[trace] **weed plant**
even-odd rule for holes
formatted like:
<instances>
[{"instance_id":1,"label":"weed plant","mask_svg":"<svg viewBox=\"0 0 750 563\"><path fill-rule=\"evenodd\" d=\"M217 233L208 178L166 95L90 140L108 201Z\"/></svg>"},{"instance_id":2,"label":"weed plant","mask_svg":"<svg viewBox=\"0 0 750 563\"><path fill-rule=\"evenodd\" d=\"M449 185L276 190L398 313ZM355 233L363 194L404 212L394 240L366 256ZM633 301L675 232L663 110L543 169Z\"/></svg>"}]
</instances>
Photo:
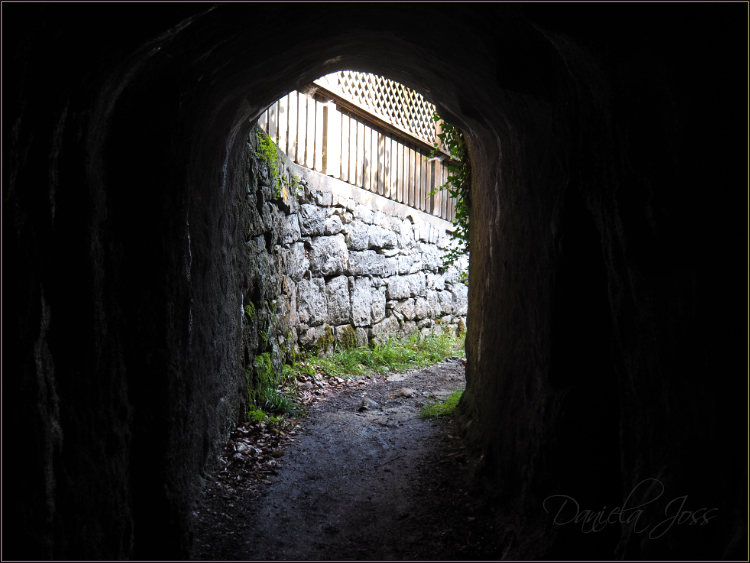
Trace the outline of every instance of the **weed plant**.
<instances>
[{"instance_id":1,"label":"weed plant","mask_svg":"<svg viewBox=\"0 0 750 563\"><path fill-rule=\"evenodd\" d=\"M281 196L281 181L279 167L281 160L276 145L266 133L258 128L258 148L257 153L262 161L266 163L268 166L272 184L272 190L276 199Z\"/></svg>"},{"instance_id":2,"label":"weed plant","mask_svg":"<svg viewBox=\"0 0 750 563\"><path fill-rule=\"evenodd\" d=\"M462 388L454 391L443 401L436 402L427 404L422 407L420 414L421 418L438 418L442 416L448 416L452 415L456 407L463 392Z\"/></svg>"},{"instance_id":3,"label":"weed plant","mask_svg":"<svg viewBox=\"0 0 750 563\"><path fill-rule=\"evenodd\" d=\"M258 385L251 397L251 409L248 413L248 419L254 422L273 421L286 414L297 416L303 412L294 400L297 389L296 383L299 376L304 375L314 377L343 377L380 375L394 371L426 367L439 362L450 356L465 356L464 337L457 338L447 333L441 335L424 337L416 333L408 338L391 338L383 345L371 347L339 347L332 355L323 357L313 353L305 357L298 357L292 365L284 365L280 373L275 373L269 352L258 355L255 360L255 370L258 376Z\"/></svg>"},{"instance_id":4,"label":"weed plant","mask_svg":"<svg viewBox=\"0 0 750 563\"><path fill-rule=\"evenodd\" d=\"M261 410L267 413L296 413L298 409L297 405L290 396L280 391L279 389L287 372L284 370L281 374L277 374L274 370L269 352L258 355L255 361L256 372L258 376L258 387L256 391L254 401L256 406ZM252 410L247 416L251 416Z\"/></svg>"},{"instance_id":5,"label":"weed plant","mask_svg":"<svg viewBox=\"0 0 750 563\"><path fill-rule=\"evenodd\" d=\"M439 362L450 356L465 356L463 337L458 339L448 334L424 337L415 332L411 337L402 339L391 338L381 346L369 347L357 347L337 349L334 354L326 357L312 356L305 361L299 362L292 368L297 372L313 376L317 373L330 376L343 377L361 375L376 375L409 369L426 367Z\"/></svg>"},{"instance_id":6,"label":"weed plant","mask_svg":"<svg viewBox=\"0 0 750 563\"><path fill-rule=\"evenodd\" d=\"M436 123L441 122L442 132L437 135L441 143L435 142L430 156L434 158L442 143L449 152L453 161L447 166L449 173L446 183L432 190L428 195L434 195L441 190L446 190L451 198L455 198L455 217L452 222L455 229L451 236L451 240L455 243L453 247L449 249L443 258L445 266L453 265L462 256L470 254L469 241L469 218L471 175L471 167L468 152L463 134L460 130L447 123L442 121L436 111L432 118ZM467 272L462 272L459 279L463 283L468 284L468 277Z\"/></svg>"}]
</instances>

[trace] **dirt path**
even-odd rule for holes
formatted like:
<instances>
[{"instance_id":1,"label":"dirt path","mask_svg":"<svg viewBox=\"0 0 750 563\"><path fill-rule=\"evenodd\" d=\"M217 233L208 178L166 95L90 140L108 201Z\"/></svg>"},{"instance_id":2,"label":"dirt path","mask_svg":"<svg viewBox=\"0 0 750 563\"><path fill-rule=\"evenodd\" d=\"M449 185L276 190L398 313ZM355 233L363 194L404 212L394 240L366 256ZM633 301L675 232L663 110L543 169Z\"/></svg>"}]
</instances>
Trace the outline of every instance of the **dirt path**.
<instances>
[{"instance_id":1,"label":"dirt path","mask_svg":"<svg viewBox=\"0 0 750 563\"><path fill-rule=\"evenodd\" d=\"M340 382L321 388L312 387L319 393L301 427L282 434L256 427L235 433L226 453L228 464L220 479L206 489L206 495L194 514L196 528L195 559L263 560L398 559L423 560L500 559L491 511L484 506L480 493L469 485L466 453L460 439L453 434L450 421L419 419L420 406L432 397L442 398L465 383L463 363L456 358L426 369L391 375L387 380ZM363 399L374 400L378 405L363 410ZM417 392L411 397L399 393L404 387Z\"/></svg>"}]
</instances>

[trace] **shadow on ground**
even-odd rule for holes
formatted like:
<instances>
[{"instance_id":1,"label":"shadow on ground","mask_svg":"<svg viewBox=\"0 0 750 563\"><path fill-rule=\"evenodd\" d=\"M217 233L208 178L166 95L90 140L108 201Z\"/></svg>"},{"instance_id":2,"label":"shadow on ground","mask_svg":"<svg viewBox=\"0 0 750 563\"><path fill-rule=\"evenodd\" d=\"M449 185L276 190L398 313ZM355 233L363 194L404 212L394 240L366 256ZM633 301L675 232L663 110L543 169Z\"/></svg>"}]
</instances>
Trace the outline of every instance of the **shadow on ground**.
<instances>
[{"instance_id":1,"label":"shadow on ground","mask_svg":"<svg viewBox=\"0 0 750 563\"><path fill-rule=\"evenodd\" d=\"M282 434L249 425L235 433L227 451L227 465L220 479L207 487L202 503L194 513L196 532L194 559L294 560L339 559L409 559L416 560L497 559L501 556L490 510L469 478L470 470L462 440L455 434L451 420L419 419L420 406L464 386L464 366L461 360L453 359L425 369L390 375L388 379L345 381L319 390L317 398L300 427ZM252 445L239 456L234 452L241 442Z\"/></svg>"}]
</instances>

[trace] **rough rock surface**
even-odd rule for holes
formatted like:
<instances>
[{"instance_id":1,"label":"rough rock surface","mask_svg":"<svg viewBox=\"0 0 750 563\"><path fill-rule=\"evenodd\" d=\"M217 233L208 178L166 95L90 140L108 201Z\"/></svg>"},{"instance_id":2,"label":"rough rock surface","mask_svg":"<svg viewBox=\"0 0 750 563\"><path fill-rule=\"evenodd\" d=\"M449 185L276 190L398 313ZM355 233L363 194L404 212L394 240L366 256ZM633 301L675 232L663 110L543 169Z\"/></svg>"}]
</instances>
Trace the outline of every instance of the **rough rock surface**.
<instances>
[{"instance_id":1,"label":"rough rock surface","mask_svg":"<svg viewBox=\"0 0 750 563\"><path fill-rule=\"evenodd\" d=\"M366 277L358 277L356 278L351 278L351 300L352 322L354 326L361 327L369 326L372 322L372 313L373 299L372 282L370 278Z\"/></svg>"},{"instance_id":2,"label":"rough rock surface","mask_svg":"<svg viewBox=\"0 0 750 563\"><path fill-rule=\"evenodd\" d=\"M423 92L446 120L464 131L472 162L470 223L472 248L467 329L467 389L459 406L460 424L496 510L497 525L507 536L505 559L747 559L747 7L742 3L672 3L472 3L399 6L374 3L345 4L323 15L315 4L233 3L92 4L12 3L3 4L3 152L3 366L3 436L3 549L4 559L184 559L190 555L192 505L235 424L245 416L253 351L268 353L280 369L285 292L280 231L265 229L293 211L294 201L273 199L268 173L249 158L251 124L277 98L351 62ZM637 484L657 477L666 487L649 516L663 516L669 502L687 494L687 510L717 507L720 517L704 525L676 525L655 540L619 522L596 534L554 523L541 504L549 494L571 494L584 508L620 507ZM387 276L412 274L408 261L432 230L403 216L396 249L410 253L382 258ZM299 202L341 208L342 225L358 220L386 228L360 199L343 204L329 192L313 189L314 199ZM451 40L433 31L450 22ZM438 317L458 327L453 311ZM392 314L363 331L397 320ZM446 277L441 299L456 279ZM630 500L650 500L645 489Z\"/></svg>"},{"instance_id":3,"label":"rough rock surface","mask_svg":"<svg viewBox=\"0 0 750 563\"><path fill-rule=\"evenodd\" d=\"M239 429L225 452L226 465L216 481L212 482L194 514L196 525L196 559L261 560L314 560L318 559L395 560L453 560L500 559L507 545L501 545L490 507L472 478L473 467L450 419L436 421L417 418L422 405L463 386L463 365L454 359L423 370L406 371L395 383L388 380L329 381L319 390L309 418L283 436L259 428Z\"/></svg>"},{"instance_id":4,"label":"rough rock surface","mask_svg":"<svg viewBox=\"0 0 750 563\"><path fill-rule=\"evenodd\" d=\"M310 260L311 270L314 274L327 276L344 274L348 260L348 251L343 237L339 235L314 238L311 244L310 255Z\"/></svg>"},{"instance_id":5,"label":"rough rock surface","mask_svg":"<svg viewBox=\"0 0 750 563\"><path fill-rule=\"evenodd\" d=\"M449 323L414 323L410 321L440 318L444 311L461 318L465 328L468 305L468 287L459 281L459 273L468 269L468 262L464 257L454 266L443 268L443 250L433 243L414 240L414 230L426 240L445 238L449 223L389 200L373 200L376 196L296 165L280 152L278 161L279 177L289 184L288 178L299 178L297 193L282 190L283 197L274 199L269 189L261 188L271 182L270 170L254 151L258 131L252 130L247 148L249 184L261 186L257 192L249 191L248 202L262 202L263 214L258 215L252 203L245 207L248 230L247 257L257 287L246 294L246 301L262 312L277 297L284 303L286 323L275 309L263 313L272 321L259 329L250 321L246 331L246 358L268 351L263 346L257 347L259 330L271 340L284 338L275 362L288 358L297 347L318 348L322 338L327 350L330 330L335 336L337 328L349 324L362 341L365 335L378 341L389 336L407 336L416 330L428 334L445 330L458 332L458 318ZM447 296L442 300L426 288L440 288ZM291 283L279 286L276 281L287 277ZM385 316L396 315L393 320L381 325ZM352 202L352 196L362 199L366 204ZM369 208L387 202L382 210Z\"/></svg>"},{"instance_id":6,"label":"rough rock surface","mask_svg":"<svg viewBox=\"0 0 750 563\"><path fill-rule=\"evenodd\" d=\"M328 317L328 313L325 289L326 285L323 278L315 278L311 279L303 279L297 285L297 289L298 293L297 297L298 317L300 323L313 326L321 324L326 321Z\"/></svg>"},{"instance_id":7,"label":"rough rock surface","mask_svg":"<svg viewBox=\"0 0 750 563\"><path fill-rule=\"evenodd\" d=\"M326 288L325 295L327 302L327 321L333 324L340 325L351 322L352 312L349 291L349 283L346 276L341 275L332 279L326 283Z\"/></svg>"},{"instance_id":8,"label":"rough rock surface","mask_svg":"<svg viewBox=\"0 0 750 563\"><path fill-rule=\"evenodd\" d=\"M299 227L301 234L306 236L315 235L324 235L326 230L326 218L325 209L313 204L304 204L300 206L299 221Z\"/></svg>"}]
</instances>

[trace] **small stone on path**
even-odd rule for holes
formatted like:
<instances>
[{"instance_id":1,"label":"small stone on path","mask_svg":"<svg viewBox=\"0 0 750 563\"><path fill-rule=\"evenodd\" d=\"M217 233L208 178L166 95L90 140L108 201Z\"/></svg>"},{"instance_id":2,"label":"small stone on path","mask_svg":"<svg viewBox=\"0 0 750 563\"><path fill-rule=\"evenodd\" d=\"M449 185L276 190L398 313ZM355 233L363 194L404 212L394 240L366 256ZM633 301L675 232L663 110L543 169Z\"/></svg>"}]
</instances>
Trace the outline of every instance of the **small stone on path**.
<instances>
[{"instance_id":1,"label":"small stone on path","mask_svg":"<svg viewBox=\"0 0 750 563\"><path fill-rule=\"evenodd\" d=\"M366 397L362 399L360 410L364 410L369 409L373 409L379 407L379 404L371 399L370 399Z\"/></svg>"}]
</instances>

